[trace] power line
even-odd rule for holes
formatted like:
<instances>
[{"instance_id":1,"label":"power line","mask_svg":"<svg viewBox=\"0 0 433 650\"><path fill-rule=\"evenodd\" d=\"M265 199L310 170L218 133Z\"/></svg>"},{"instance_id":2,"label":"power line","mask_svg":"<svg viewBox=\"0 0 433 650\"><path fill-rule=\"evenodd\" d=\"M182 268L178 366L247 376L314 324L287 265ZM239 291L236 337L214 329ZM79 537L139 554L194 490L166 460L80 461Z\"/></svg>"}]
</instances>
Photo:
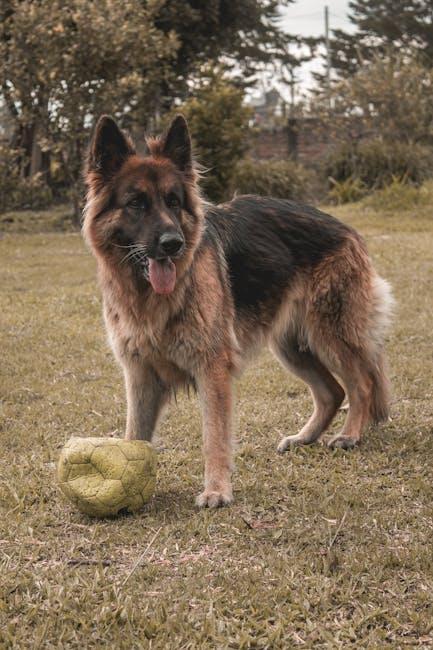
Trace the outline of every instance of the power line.
<instances>
[{"instance_id":1,"label":"power line","mask_svg":"<svg viewBox=\"0 0 433 650\"><path fill-rule=\"evenodd\" d=\"M329 35L329 7L325 4L324 11L325 33L326 60L326 74L327 86L329 101L330 102L331 68L330 38Z\"/></svg>"},{"instance_id":2,"label":"power line","mask_svg":"<svg viewBox=\"0 0 433 650\"><path fill-rule=\"evenodd\" d=\"M354 27L354 25L347 16L343 16L339 14L335 14L335 13L330 11L329 14L331 17L332 18L336 18L340 21L343 21L343 24L348 25L349 25L352 27Z\"/></svg>"},{"instance_id":3,"label":"power line","mask_svg":"<svg viewBox=\"0 0 433 650\"><path fill-rule=\"evenodd\" d=\"M292 15L285 14L284 18L291 20L301 19L313 17L317 17L322 16L322 12L315 12L313 13L300 15L290 16Z\"/></svg>"},{"instance_id":4,"label":"power line","mask_svg":"<svg viewBox=\"0 0 433 650\"><path fill-rule=\"evenodd\" d=\"M313 22L323 21L323 12L314 12L314 13L292 16L286 14L280 18L282 19L287 27L293 21L299 20L303 20L309 18L313 18L317 19ZM329 12L329 17L337 20L339 27L347 26L354 27L352 22L348 20L348 18L330 11ZM333 25L330 24L330 29L333 29Z\"/></svg>"},{"instance_id":5,"label":"power line","mask_svg":"<svg viewBox=\"0 0 433 650\"><path fill-rule=\"evenodd\" d=\"M348 18L348 16L346 15L344 16L338 13L333 12L335 11L329 11L330 15L341 19L347 20Z\"/></svg>"}]
</instances>

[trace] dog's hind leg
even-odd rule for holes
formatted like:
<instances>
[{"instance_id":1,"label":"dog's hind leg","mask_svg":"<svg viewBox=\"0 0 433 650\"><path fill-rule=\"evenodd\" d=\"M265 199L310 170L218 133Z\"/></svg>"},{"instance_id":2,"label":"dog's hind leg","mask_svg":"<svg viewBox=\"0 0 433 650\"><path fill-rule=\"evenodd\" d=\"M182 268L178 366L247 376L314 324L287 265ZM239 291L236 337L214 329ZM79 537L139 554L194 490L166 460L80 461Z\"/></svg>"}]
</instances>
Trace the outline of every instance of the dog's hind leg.
<instances>
[{"instance_id":1,"label":"dog's hind leg","mask_svg":"<svg viewBox=\"0 0 433 650\"><path fill-rule=\"evenodd\" d=\"M271 348L283 365L306 383L309 387L313 398L314 408L312 416L298 434L285 437L279 443L277 450L281 453L293 446L311 444L317 440L330 424L343 400L345 394L343 389L333 376L311 351L300 349L296 338L286 335L271 343Z\"/></svg>"},{"instance_id":2,"label":"dog's hind leg","mask_svg":"<svg viewBox=\"0 0 433 650\"><path fill-rule=\"evenodd\" d=\"M368 422L371 418L370 414L372 406L373 393L375 389L374 375L371 370L371 365L367 355L346 350L342 350L337 364L327 366L336 371L344 383L347 393L349 405L348 413L341 433L333 437L328 443L330 447L335 448L351 449L359 444L362 432Z\"/></svg>"}]
</instances>

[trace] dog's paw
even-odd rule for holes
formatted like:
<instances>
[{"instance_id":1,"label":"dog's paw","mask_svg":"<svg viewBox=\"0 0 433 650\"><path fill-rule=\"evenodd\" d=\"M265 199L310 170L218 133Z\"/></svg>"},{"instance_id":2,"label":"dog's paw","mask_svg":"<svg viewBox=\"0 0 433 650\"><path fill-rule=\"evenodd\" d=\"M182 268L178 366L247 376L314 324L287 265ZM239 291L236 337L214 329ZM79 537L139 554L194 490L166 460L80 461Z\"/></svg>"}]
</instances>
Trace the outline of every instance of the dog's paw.
<instances>
[{"instance_id":1,"label":"dog's paw","mask_svg":"<svg viewBox=\"0 0 433 650\"><path fill-rule=\"evenodd\" d=\"M291 449L296 447L311 444L302 436L298 434L295 435L287 436L281 439L277 447L277 452L281 454Z\"/></svg>"},{"instance_id":2,"label":"dog's paw","mask_svg":"<svg viewBox=\"0 0 433 650\"><path fill-rule=\"evenodd\" d=\"M219 491L204 490L196 499L196 505L201 508L207 507L212 508L216 508L224 506L230 504L233 500L232 492L230 488L229 488Z\"/></svg>"},{"instance_id":3,"label":"dog's paw","mask_svg":"<svg viewBox=\"0 0 433 650\"><path fill-rule=\"evenodd\" d=\"M333 449L338 448L342 449L347 450L353 449L359 445L359 440L348 436L341 435L337 435L328 442L328 446Z\"/></svg>"}]
</instances>

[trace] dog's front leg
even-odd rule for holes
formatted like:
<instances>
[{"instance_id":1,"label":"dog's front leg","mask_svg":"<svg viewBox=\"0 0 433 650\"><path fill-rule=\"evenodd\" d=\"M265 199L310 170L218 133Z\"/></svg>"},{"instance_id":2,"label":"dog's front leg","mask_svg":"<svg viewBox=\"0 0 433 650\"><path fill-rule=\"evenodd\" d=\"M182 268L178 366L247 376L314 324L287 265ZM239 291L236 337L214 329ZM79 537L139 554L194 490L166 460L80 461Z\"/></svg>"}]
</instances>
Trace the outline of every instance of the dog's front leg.
<instances>
[{"instance_id":1,"label":"dog's front leg","mask_svg":"<svg viewBox=\"0 0 433 650\"><path fill-rule=\"evenodd\" d=\"M129 440L136 439L151 440L162 410L168 399L169 394L151 367L135 360L131 360L124 368L127 403L127 420L125 438Z\"/></svg>"},{"instance_id":2,"label":"dog's front leg","mask_svg":"<svg viewBox=\"0 0 433 650\"><path fill-rule=\"evenodd\" d=\"M232 469L232 394L231 377L226 365L217 361L214 366L206 369L198 380L198 389L202 407L203 429L203 448L205 468L204 485L204 490L197 498L197 505L201 507L216 507L228 504L232 501L231 475Z\"/></svg>"}]
</instances>

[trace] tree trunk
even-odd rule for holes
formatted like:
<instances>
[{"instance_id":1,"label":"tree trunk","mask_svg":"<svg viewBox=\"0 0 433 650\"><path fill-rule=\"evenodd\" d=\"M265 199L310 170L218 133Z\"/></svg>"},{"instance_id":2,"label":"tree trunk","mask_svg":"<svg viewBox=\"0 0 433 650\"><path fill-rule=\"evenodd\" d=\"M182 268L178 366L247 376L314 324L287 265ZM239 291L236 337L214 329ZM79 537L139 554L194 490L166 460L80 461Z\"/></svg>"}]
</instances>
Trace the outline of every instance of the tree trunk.
<instances>
[{"instance_id":1,"label":"tree trunk","mask_svg":"<svg viewBox=\"0 0 433 650\"><path fill-rule=\"evenodd\" d=\"M24 179L30 177L31 173L31 165L34 141L35 129L34 124L26 124L22 126L21 136L21 140L20 149L22 150L21 169L21 175Z\"/></svg>"},{"instance_id":2,"label":"tree trunk","mask_svg":"<svg viewBox=\"0 0 433 650\"><path fill-rule=\"evenodd\" d=\"M33 143L31 159L30 172L30 176L32 177L39 173L42 177L42 180L49 186L51 181L50 168L50 151L43 151L34 137Z\"/></svg>"},{"instance_id":3,"label":"tree trunk","mask_svg":"<svg viewBox=\"0 0 433 650\"><path fill-rule=\"evenodd\" d=\"M51 151L42 151L41 160L41 173L43 174L43 178L47 185L51 186L52 182L51 171Z\"/></svg>"},{"instance_id":4,"label":"tree trunk","mask_svg":"<svg viewBox=\"0 0 433 650\"><path fill-rule=\"evenodd\" d=\"M42 152L40 147L35 138L32 144L31 158L30 163L30 176L33 177L41 171L42 161Z\"/></svg>"},{"instance_id":5,"label":"tree trunk","mask_svg":"<svg viewBox=\"0 0 433 650\"><path fill-rule=\"evenodd\" d=\"M70 151L66 151L66 145L61 152L61 158L64 171L70 185L70 194L73 212L73 223L77 228L81 228L82 202L82 197L81 184L80 180L81 176L80 172L81 168L81 143L77 138L71 145Z\"/></svg>"},{"instance_id":6,"label":"tree trunk","mask_svg":"<svg viewBox=\"0 0 433 650\"><path fill-rule=\"evenodd\" d=\"M81 205L79 188L75 185L71 190L71 194L73 211L73 223L78 229L81 228Z\"/></svg>"}]
</instances>

